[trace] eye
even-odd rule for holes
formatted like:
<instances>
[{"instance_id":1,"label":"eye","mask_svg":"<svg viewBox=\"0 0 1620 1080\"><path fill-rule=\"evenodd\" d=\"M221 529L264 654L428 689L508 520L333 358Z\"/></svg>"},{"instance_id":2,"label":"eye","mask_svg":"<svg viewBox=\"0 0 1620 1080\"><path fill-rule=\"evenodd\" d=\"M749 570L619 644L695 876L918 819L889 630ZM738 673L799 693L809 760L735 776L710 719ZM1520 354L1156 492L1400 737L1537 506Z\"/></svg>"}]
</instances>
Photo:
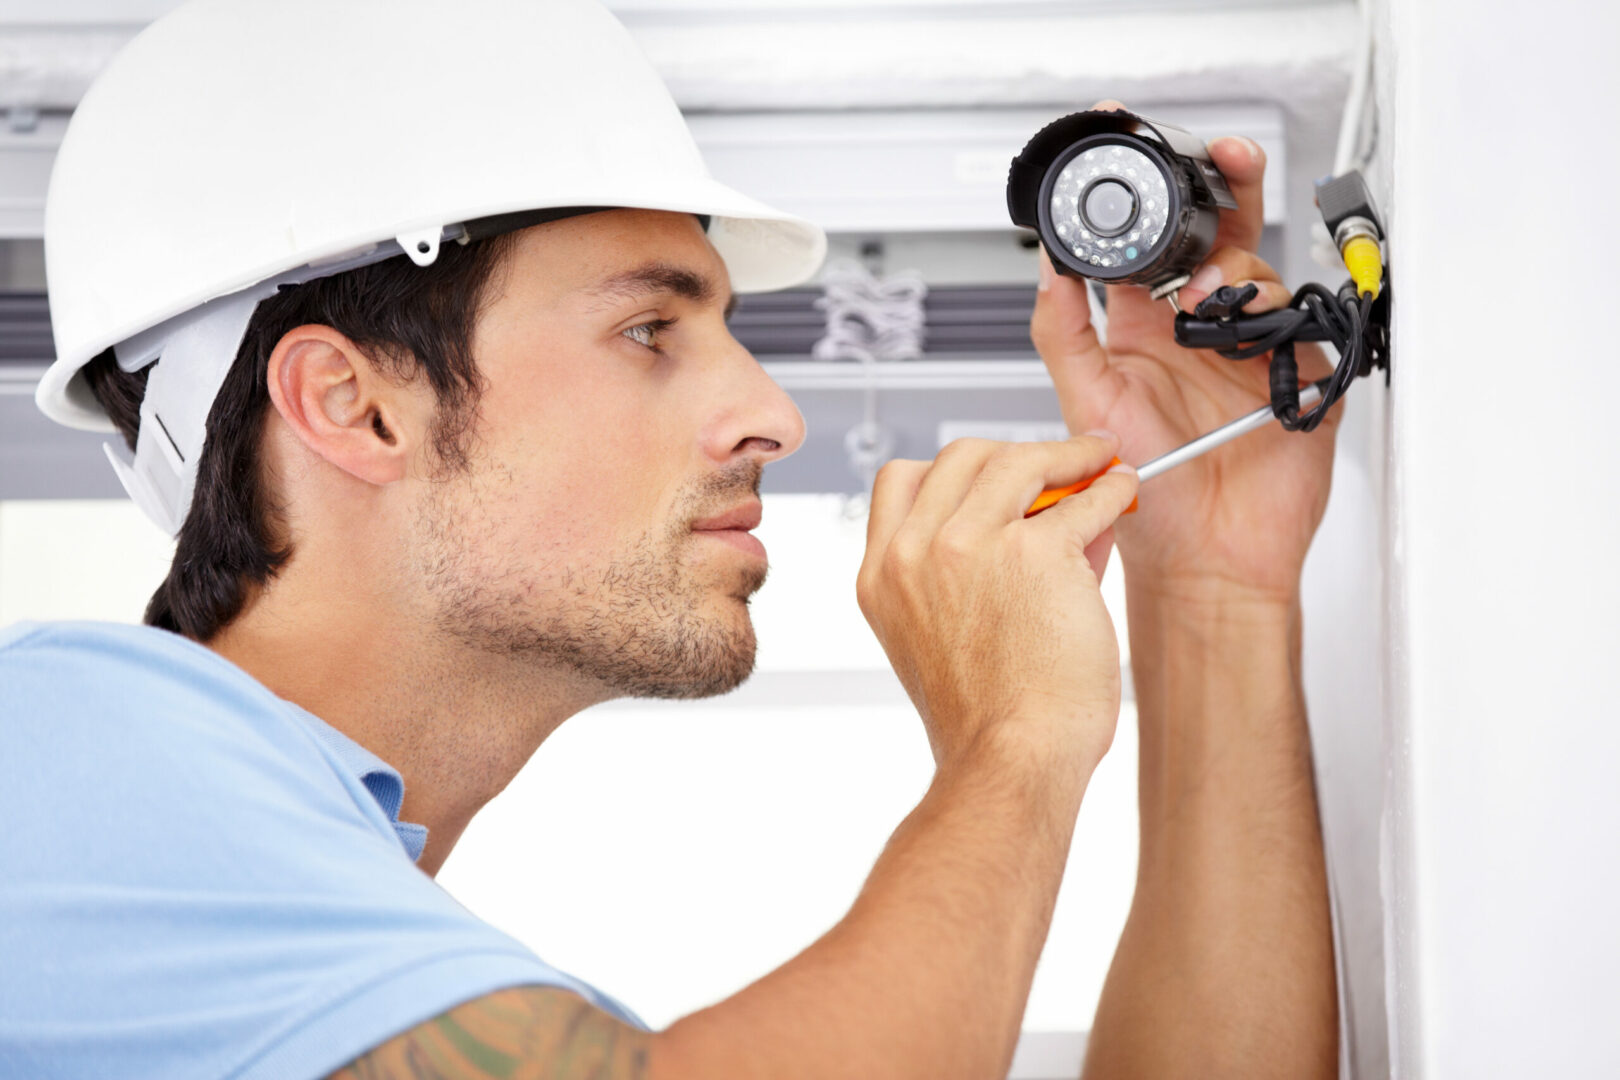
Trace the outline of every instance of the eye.
<instances>
[{"instance_id":1,"label":"eye","mask_svg":"<svg viewBox=\"0 0 1620 1080\"><path fill-rule=\"evenodd\" d=\"M676 319L657 319L628 328L622 332L627 337L646 348L655 351L660 351L658 342L661 334L675 325Z\"/></svg>"}]
</instances>

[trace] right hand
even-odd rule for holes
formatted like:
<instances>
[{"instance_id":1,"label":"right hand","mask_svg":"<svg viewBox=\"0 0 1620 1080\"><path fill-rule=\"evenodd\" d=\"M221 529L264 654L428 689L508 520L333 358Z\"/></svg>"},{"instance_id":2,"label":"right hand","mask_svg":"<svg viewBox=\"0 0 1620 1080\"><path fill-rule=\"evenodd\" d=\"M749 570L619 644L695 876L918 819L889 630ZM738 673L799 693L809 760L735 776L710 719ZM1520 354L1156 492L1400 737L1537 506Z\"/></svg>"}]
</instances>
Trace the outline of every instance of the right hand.
<instances>
[{"instance_id":1,"label":"right hand","mask_svg":"<svg viewBox=\"0 0 1620 1080\"><path fill-rule=\"evenodd\" d=\"M1007 733L1048 761L1069 761L1068 751L1094 766L1111 742L1120 700L1118 643L1097 586L1115 520L1135 498L1137 478L1128 468L1102 475L1090 488L1027 520L1023 514L1040 492L1102 473L1119 449L1116 436L1082 435L1063 442L1006 444L964 438L948 445L932 463L895 460L879 472L871 500L867 547L856 590L861 607L926 725L937 765L944 768L982 743L987 734Z\"/></svg>"},{"instance_id":2,"label":"right hand","mask_svg":"<svg viewBox=\"0 0 1620 1080\"><path fill-rule=\"evenodd\" d=\"M1196 598L1200 608L1227 607L1227 598L1291 608L1297 600L1304 557L1326 509L1334 455L1334 432L1343 410L1335 407L1315 434L1301 436L1273 424L1166 474L1119 534L1133 590L1175 598L1179 607ZM1039 254L1043 277L1031 323L1032 339L1050 371L1070 431L1104 426L1122 434L1125 459L1143 463L1270 402L1269 355L1235 363L1208 351L1182 348L1175 340L1173 310L1138 286L1109 286L1106 349L1093 326L1088 288L1081 279L1055 273L1047 253ZM1290 295L1276 271L1257 255L1264 228L1263 196L1264 152L1251 140L1228 137L1209 143L1209 152L1229 183L1239 208L1222 211L1213 254L1203 264L1228 285L1253 280L1262 292L1246 310L1254 314L1286 306ZM1332 371L1317 345L1298 346L1301 386ZM1179 305L1189 310L1209 292L1189 286L1180 292ZM1095 106L1107 110L1124 108L1111 99Z\"/></svg>"}]
</instances>

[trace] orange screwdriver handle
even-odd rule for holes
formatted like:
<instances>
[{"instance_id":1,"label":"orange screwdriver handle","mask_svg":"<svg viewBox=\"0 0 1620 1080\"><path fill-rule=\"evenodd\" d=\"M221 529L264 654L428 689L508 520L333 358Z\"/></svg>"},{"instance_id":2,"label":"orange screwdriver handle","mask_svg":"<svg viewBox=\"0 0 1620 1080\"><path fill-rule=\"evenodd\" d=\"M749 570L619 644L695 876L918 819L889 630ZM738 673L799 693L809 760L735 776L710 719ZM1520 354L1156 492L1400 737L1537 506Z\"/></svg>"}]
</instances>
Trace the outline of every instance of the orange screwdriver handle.
<instances>
[{"instance_id":1,"label":"orange screwdriver handle","mask_svg":"<svg viewBox=\"0 0 1620 1080\"><path fill-rule=\"evenodd\" d=\"M1103 474L1098 475L1064 487L1043 491L1031 505L1024 517L1029 518L1047 509L1062 499L1085 490ZM1134 499L1125 512L1132 513L1138 509L1138 501ZM1121 460L1116 457L1110 463L1110 467L1122 464Z\"/></svg>"}]
</instances>

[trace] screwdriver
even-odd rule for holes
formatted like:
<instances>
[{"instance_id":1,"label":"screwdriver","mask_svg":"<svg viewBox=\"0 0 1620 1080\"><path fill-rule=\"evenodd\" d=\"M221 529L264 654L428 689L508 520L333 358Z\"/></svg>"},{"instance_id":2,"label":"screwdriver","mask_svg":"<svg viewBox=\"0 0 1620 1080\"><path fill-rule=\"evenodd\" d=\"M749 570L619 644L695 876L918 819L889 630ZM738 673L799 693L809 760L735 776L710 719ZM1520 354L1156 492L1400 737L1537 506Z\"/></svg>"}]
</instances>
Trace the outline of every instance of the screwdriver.
<instances>
[{"instance_id":1,"label":"screwdriver","mask_svg":"<svg viewBox=\"0 0 1620 1080\"><path fill-rule=\"evenodd\" d=\"M1141 484L1179 465L1196 458L1244 434L1264 427L1275 418L1271 405L1267 405L1193 440L1150 461L1136 470ZM1048 508L1063 498L1087 489L1098 477L1094 476L1071 485L1044 491L1034 502L1024 516L1028 518ZM1323 385L1326 379L1302 388L1299 397L1299 405L1301 409L1314 405L1321 398ZM1109 466L1121 464L1116 457ZM1137 509L1134 501L1127 513Z\"/></svg>"}]
</instances>

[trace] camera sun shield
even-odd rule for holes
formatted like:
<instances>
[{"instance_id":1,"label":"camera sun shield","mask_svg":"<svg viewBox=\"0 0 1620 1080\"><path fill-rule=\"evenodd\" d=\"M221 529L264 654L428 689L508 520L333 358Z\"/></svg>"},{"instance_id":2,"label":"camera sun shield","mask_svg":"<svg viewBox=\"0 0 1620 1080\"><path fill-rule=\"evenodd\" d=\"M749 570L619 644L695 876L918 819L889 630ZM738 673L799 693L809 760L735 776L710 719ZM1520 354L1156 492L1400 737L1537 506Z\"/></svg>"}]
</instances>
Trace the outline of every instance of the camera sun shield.
<instances>
[{"instance_id":1,"label":"camera sun shield","mask_svg":"<svg viewBox=\"0 0 1620 1080\"><path fill-rule=\"evenodd\" d=\"M1236 209L1230 189L1200 140L1182 129L1122 111L1093 110L1061 118L1039 131L1012 163L1006 196L1013 223L1037 230L1059 273L1117 284L1142 284L1159 291L1174 288L1208 255L1213 244L1220 208Z\"/></svg>"}]
</instances>

